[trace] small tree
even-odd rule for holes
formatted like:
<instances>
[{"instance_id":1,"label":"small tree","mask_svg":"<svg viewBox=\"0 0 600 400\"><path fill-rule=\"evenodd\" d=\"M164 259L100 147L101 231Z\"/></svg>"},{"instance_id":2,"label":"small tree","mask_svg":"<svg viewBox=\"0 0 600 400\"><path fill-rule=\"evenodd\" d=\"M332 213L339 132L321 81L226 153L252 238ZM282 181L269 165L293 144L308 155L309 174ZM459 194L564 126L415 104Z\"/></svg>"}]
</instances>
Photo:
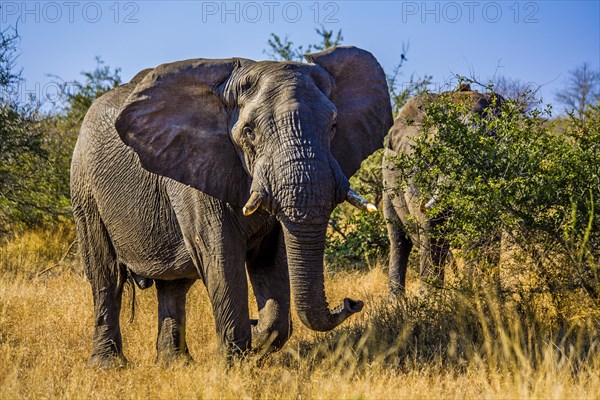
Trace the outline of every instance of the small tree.
<instances>
[{"instance_id":1,"label":"small tree","mask_svg":"<svg viewBox=\"0 0 600 400\"><path fill-rule=\"evenodd\" d=\"M271 37L266 41L270 49L263 51L272 59L278 61L296 61L300 62L304 60L304 55L329 48L338 46L343 40L341 29L334 35L333 30L327 31L324 26L314 29L320 38L320 42L316 44L300 45L296 46L287 36L283 38L271 32Z\"/></svg>"},{"instance_id":2,"label":"small tree","mask_svg":"<svg viewBox=\"0 0 600 400\"><path fill-rule=\"evenodd\" d=\"M494 78L491 85L495 93L503 97L503 98L513 100L524 107L524 111L528 111L540 103L537 94L540 86L532 83L527 83L517 79L512 79L505 76L499 76Z\"/></svg>"},{"instance_id":3,"label":"small tree","mask_svg":"<svg viewBox=\"0 0 600 400\"><path fill-rule=\"evenodd\" d=\"M95 57L96 67L90 71L82 71L83 81L79 81L67 82L59 77L54 76L60 88L60 96L64 106L59 112L62 116L75 124L78 128L82 121L85 114L95 99L106 93L121 84L120 68L112 69L98 56Z\"/></svg>"},{"instance_id":4,"label":"small tree","mask_svg":"<svg viewBox=\"0 0 600 400\"><path fill-rule=\"evenodd\" d=\"M66 82L59 78L64 107L44 116L39 112L34 99L19 100L14 94L18 93L17 86L22 80L19 72L15 72L15 56L18 37L17 32L0 32L0 235L7 234L17 228L53 224L70 214L70 199L69 181L71 157L81 123L86 112L95 99L120 83L119 69L112 70L97 57L95 70L82 72L84 81Z\"/></svg>"},{"instance_id":5,"label":"small tree","mask_svg":"<svg viewBox=\"0 0 600 400\"><path fill-rule=\"evenodd\" d=\"M31 223L36 220L40 193L32 177L35 170L44 163L47 155L43 145L43 137L38 123L39 119L35 105L28 103L21 103L15 93L18 93L18 86L22 81L20 72L15 71L16 49L19 36L16 30L7 30L0 32L0 236L9 232L15 222Z\"/></svg>"},{"instance_id":6,"label":"small tree","mask_svg":"<svg viewBox=\"0 0 600 400\"><path fill-rule=\"evenodd\" d=\"M583 63L578 67L570 71L564 89L556 94L556 100L567 108L567 112L574 111L579 118L584 118L588 107L600 102L600 71L594 69L587 63Z\"/></svg>"}]
</instances>

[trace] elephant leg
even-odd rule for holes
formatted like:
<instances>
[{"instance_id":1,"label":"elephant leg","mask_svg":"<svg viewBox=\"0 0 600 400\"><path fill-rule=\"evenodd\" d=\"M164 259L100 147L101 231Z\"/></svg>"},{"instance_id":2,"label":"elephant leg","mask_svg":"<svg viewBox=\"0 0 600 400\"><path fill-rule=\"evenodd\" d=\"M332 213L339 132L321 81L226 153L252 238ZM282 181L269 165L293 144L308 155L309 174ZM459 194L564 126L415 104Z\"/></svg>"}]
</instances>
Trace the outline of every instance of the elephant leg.
<instances>
[{"instance_id":1,"label":"elephant leg","mask_svg":"<svg viewBox=\"0 0 600 400\"><path fill-rule=\"evenodd\" d=\"M420 262L421 269L420 274L422 280L435 286L442 286L444 279L444 266L448 258L450 249L449 242L443 236L433 237L431 233L435 228L439 224L443 223L443 218L429 220L428 234L424 235L421 251Z\"/></svg>"},{"instance_id":2,"label":"elephant leg","mask_svg":"<svg viewBox=\"0 0 600 400\"><path fill-rule=\"evenodd\" d=\"M388 193L384 192L383 199L383 210L390 242L389 269L389 291L391 296L403 296L405 292L406 273L408 265L409 256L413 246L412 242L403 229L402 224L394 208Z\"/></svg>"},{"instance_id":3,"label":"elephant leg","mask_svg":"<svg viewBox=\"0 0 600 400\"><path fill-rule=\"evenodd\" d=\"M209 296L211 300L216 327L216 331L220 349L229 358L242 355L251 348L251 329L249 316L247 280L244 262L243 258L234 263L231 259L225 263L215 260L206 266L206 284ZM239 250L230 249L231 252L239 252ZM229 254L224 253L230 258Z\"/></svg>"},{"instance_id":4,"label":"elephant leg","mask_svg":"<svg viewBox=\"0 0 600 400\"><path fill-rule=\"evenodd\" d=\"M488 242L484 244L481 253L484 257L484 262L492 267L496 267L500 264L501 244L502 235L499 233L488 238Z\"/></svg>"},{"instance_id":5,"label":"elephant leg","mask_svg":"<svg viewBox=\"0 0 600 400\"><path fill-rule=\"evenodd\" d=\"M212 214L204 213L210 221L202 221L202 225L211 227L201 236L197 235L195 241L200 247L201 261L200 259L201 272L212 306L220 352L224 354L230 362L233 357L244 355L251 347L251 328L249 316L248 297L248 284L245 266L246 250L245 241L241 237L236 227L228 224L221 220L214 218Z\"/></svg>"},{"instance_id":6,"label":"elephant leg","mask_svg":"<svg viewBox=\"0 0 600 400\"><path fill-rule=\"evenodd\" d=\"M250 252L248 259L248 272L259 310L259 320L252 327L252 348L263 355L280 350L292 334L292 325L290 315L290 284L284 240L279 228L273 234L265 239L257 252Z\"/></svg>"},{"instance_id":7,"label":"elephant leg","mask_svg":"<svg viewBox=\"0 0 600 400\"><path fill-rule=\"evenodd\" d=\"M238 219L239 209L234 210L228 205L214 198L195 190L180 190L181 184L169 188L169 195L189 253L207 289L213 312L219 351L230 360L234 357L245 353L251 346L251 329L248 306L248 283L245 266L246 258L246 237Z\"/></svg>"},{"instance_id":8,"label":"elephant leg","mask_svg":"<svg viewBox=\"0 0 600 400\"><path fill-rule=\"evenodd\" d=\"M167 364L181 356L191 360L187 346L185 336L186 302L186 295L195 280L183 279L170 281L156 280L158 303L158 336L156 345L158 362Z\"/></svg>"},{"instance_id":9,"label":"elephant leg","mask_svg":"<svg viewBox=\"0 0 600 400\"><path fill-rule=\"evenodd\" d=\"M121 306L123 286L126 279L126 270L124 266L118 263L115 252L103 222L94 207L85 211L74 202L74 213L77 229L78 242L84 269L92 287L94 308L94 326L92 355L89 360L89 366L105 369L125 366L127 361L122 353L122 341L119 318Z\"/></svg>"}]
</instances>

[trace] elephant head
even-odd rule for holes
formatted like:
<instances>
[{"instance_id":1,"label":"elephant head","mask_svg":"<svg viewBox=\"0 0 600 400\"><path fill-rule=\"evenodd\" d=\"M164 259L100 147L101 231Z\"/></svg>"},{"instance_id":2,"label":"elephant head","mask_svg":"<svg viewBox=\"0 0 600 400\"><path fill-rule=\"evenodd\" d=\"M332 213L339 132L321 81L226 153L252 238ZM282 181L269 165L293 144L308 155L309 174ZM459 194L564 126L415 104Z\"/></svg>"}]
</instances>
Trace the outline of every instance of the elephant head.
<instances>
[{"instance_id":1,"label":"elephant head","mask_svg":"<svg viewBox=\"0 0 600 400\"><path fill-rule=\"evenodd\" d=\"M136 151L145 169L191 186L211 196L238 207L247 215L262 207L276 216L283 226L293 298L300 318L305 325L314 330L324 331L332 329L354 312L360 311L362 303L347 299L334 312L329 309L324 290L323 260L327 222L335 205L347 199L355 204L367 206L349 190L348 178L359 168L361 161L382 145L384 136L393 122L385 74L377 61L369 52L352 47L339 47L306 56L309 63L254 61L239 58L220 60L196 59L161 65L144 77L127 100L116 122L117 131L124 142Z\"/></svg>"}]
</instances>

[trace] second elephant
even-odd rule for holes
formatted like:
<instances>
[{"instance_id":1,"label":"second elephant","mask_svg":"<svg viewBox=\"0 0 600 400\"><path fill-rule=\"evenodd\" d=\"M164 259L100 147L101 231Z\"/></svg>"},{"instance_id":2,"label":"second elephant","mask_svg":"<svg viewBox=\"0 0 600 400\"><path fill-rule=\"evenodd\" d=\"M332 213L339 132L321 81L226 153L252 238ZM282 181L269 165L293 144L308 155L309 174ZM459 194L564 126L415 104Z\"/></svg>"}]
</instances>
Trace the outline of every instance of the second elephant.
<instances>
[{"instance_id":1,"label":"second elephant","mask_svg":"<svg viewBox=\"0 0 600 400\"><path fill-rule=\"evenodd\" d=\"M414 140L422 135L422 124L426 114L427 103L441 99L439 94L423 94L412 98L402 107L388 135L383 160L383 210L386 222L390 244L389 273L389 290L392 295L403 295L405 291L407 266L411 249L416 245L420 251L420 279L433 283L442 284L444 277L444 265L448 259L450 247L447 239L442 235L431 235L434 228L445 221L445 215L432 215L429 211L436 198L424 198L414 184L410 182L405 188L398 191L399 173L394 165L394 158L401 154L412 155ZM490 93L484 94L471 90L469 85L460 85L457 91L441 94L455 102L464 102L470 108L470 112L479 114L498 105L501 99Z\"/></svg>"}]
</instances>

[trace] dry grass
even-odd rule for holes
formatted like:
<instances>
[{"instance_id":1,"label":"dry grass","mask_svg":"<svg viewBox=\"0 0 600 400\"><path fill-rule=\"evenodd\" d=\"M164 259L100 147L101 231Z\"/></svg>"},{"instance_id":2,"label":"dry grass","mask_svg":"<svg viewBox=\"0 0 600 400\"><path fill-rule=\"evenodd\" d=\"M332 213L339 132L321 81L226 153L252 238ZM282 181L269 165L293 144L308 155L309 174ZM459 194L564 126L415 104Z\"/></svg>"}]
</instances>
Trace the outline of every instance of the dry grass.
<instances>
[{"instance_id":1,"label":"dry grass","mask_svg":"<svg viewBox=\"0 0 600 400\"><path fill-rule=\"evenodd\" d=\"M50 233L39 233L22 236L0 247L0 399L31 398L325 398L600 398L600 341L597 326L580 319L567 328L568 333L552 338L522 310L504 308L490 296L481 296L474 300L446 294L392 304L386 299L386 276L379 266L365 272L339 273L328 277L327 287L332 305L346 295L365 300L365 310L332 333L321 334L310 331L294 319L295 333L285 348L262 363L250 360L226 369L217 357L214 324L206 291L201 283L194 285L188 297L188 343L196 364L160 368L154 362L157 313L155 289L137 292L136 320L132 323L126 322L130 311L126 306L122 313L124 351L130 362L129 368L115 371L88 370L86 363L91 350L92 310L90 285L80 274L77 259L68 258L66 263L39 275L40 271L57 264L70 242L73 233L63 229L55 240ZM124 304L128 303L131 293L126 291Z\"/></svg>"}]
</instances>

